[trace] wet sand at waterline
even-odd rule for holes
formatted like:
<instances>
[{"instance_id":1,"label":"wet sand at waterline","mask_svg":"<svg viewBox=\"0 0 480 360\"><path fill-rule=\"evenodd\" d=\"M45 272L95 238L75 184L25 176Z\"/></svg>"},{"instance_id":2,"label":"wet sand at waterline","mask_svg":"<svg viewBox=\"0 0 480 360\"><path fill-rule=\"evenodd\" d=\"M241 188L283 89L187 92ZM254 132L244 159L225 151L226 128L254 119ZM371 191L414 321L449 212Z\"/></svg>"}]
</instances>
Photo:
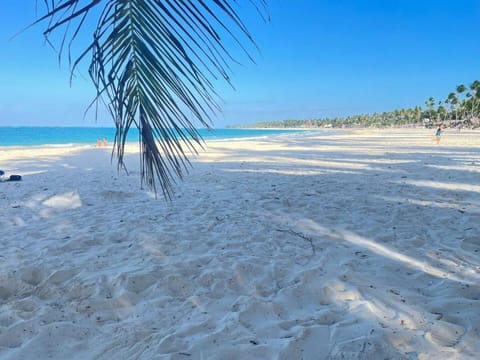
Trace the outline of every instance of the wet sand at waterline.
<instances>
[{"instance_id":1,"label":"wet sand at waterline","mask_svg":"<svg viewBox=\"0 0 480 360\"><path fill-rule=\"evenodd\" d=\"M207 141L206 150L192 158L193 169L176 185L173 201L155 200L153 194L140 188L137 147L128 145L126 161L131 174L117 173L108 149L84 146L0 148L0 170L24 176L22 182L0 182L0 359L366 359L475 359L480 350L480 131L446 130L439 145L433 141L435 129L390 129L300 133L247 140Z\"/></svg>"}]
</instances>

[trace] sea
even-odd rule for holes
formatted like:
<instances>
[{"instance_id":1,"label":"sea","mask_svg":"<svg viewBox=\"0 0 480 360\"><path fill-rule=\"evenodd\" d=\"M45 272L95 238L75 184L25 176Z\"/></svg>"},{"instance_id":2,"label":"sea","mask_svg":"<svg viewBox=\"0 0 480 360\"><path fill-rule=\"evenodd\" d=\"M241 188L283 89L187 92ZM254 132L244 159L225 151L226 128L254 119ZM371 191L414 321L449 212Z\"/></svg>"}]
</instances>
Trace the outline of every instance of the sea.
<instances>
[{"instance_id":1,"label":"sea","mask_svg":"<svg viewBox=\"0 0 480 360\"><path fill-rule=\"evenodd\" d=\"M99 127L0 127L0 146L33 146L48 145L46 146L84 145L88 144L95 145L98 139L106 139L112 144L115 134L115 128ZM239 129L221 128L211 130L203 128L198 130L201 137L205 140L213 139L218 140L223 140L249 138L257 138L303 131L301 130L273 129ZM127 142L139 142L138 130L135 128L129 131L127 138Z\"/></svg>"}]
</instances>

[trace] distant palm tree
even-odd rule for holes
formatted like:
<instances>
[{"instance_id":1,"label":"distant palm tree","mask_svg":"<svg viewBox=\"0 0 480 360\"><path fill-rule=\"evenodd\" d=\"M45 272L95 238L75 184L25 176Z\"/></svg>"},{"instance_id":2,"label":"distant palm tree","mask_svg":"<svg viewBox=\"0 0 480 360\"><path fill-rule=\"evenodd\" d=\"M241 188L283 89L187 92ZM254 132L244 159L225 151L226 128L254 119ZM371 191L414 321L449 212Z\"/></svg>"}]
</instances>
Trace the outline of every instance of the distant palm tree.
<instances>
[{"instance_id":1,"label":"distant palm tree","mask_svg":"<svg viewBox=\"0 0 480 360\"><path fill-rule=\"evenodd\" d=\"M460 105L464 103L465 102L461 99L461 95L467 90L467 87L465 85L461 84L456 87L456 91L458 95L458 98ZM459 106L459 115L460 119L462 119L464 114L466 114L466 110L464 106Z\"/></svg>"},{"instance_id":2,"label":"distant palm tree","mask_svg":"<svg viewBox=\"0 0 480 360\"><path fill-rule=\"evenodd\" d=\"M443 105L439 104L437 111L437 120L445 121L447 117L448 112L446 108Z\"/></svg>"},{"instance_id":3,"label":"distant palm tree","mask_svg":"<svg viewBox=\"0 0 480 360\"><path fill-rule=\"evenodd\" d=\"M469 85L472 95L471 102L472 100L472 117L477 116L476 111L480 96L480 83L479 79L474 81Z\"/></svg>"},{"instance_id":4,"label":"distant palm tree","mask_svg":"<svg viewBox=\"0 0 480 360\"><path fill-rule=\"evenodd\" d=\"M456 89L457 93L460 94L461 94L467 90L466 86L462 84L461 84L457 86Z\"/></svg>"},{"instance_id":5,"label":"distant palm tree","mask_svg":"<svg viewBox=\"0 0 480 360\"><path fill-rule=\"evenodd\" d=\"M454 113L455 115L455 119L459 118L458 117L456 111L456 106L457 106L459 101L456 93L451 92L448 96L446 102L447 103L450 105L450 109L453 117Z\"/></svg>"},{"instance_id":6,"label":"distant palm tree","mask_svg":"<svg viewBox=\"0 0 480 360\"><path fill-rule=\"evenodd\" d=\"M46 23L44 34L47 38L60 27L66 31L60 45L60 54L67 48L70 57L71 45L83 31L91 31L91 41L75 60L71 62L72 75L79 64L87 55L91 54L89 73L98 93L93 104L98 105L98 101L103 101L115 122L116 132L113 150L117 157L119 168L123 167L124 149L127 134L132 126L138 128L141 151L141 182L157 191L157 180L165 196L170 198L172 194L172 185L177 177L181 178L189 166L188 154L197 152L196 147L203 144L194 122L210 128L212 116L219 108L212 80L222 78L229 82L230 63L235 62L234 57L227 47L238 47L252 60L244 44L245 40L256 47L246 27L236 12L237 1L216 0L45 0L40 2L46 11L36 23ZM250 4L266 21L266 0L251 0L244 2ZM87 25L93 18L96 22L95 29L89 29Z\"/></svg>"},{"instance_id":7,"label":"distant palm tree","mask_svg":"<svg viewBox=\"0 0 480 360\"><path fill-rule=\"evenodd\" d=\"M432 97L431 97L426 101L425 102L426 107L427 105L430 121L432 121L433 120L434 114L435 99Z\"/></svg>"},{"instance_id":8,"label":"distant palm tree","mask_svg":"<svg viewBox=\"0 0 480 360\"><path fill-rule=\"evenodd\" d=\"M467 114L469 110L469 114L467 118L467 119L471 119L473 116L473 101L474 101L471 93L469 92L467 92L466 95L466 112Z\"/></svg>"}]
</instances>

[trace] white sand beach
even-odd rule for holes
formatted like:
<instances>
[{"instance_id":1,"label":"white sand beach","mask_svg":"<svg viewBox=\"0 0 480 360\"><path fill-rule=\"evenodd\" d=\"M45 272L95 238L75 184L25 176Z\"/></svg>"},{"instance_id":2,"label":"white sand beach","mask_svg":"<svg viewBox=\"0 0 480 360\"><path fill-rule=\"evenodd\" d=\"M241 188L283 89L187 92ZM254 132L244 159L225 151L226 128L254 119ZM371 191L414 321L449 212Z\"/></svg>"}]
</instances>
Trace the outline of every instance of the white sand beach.
<instances>
[{"instance_id":1,"label":"white sand beach","mask_svg":"<svg viewBox=\"0 0 480 360\"><path fill-rule=\"evenodd\" d=\"M468 359L480 358L480 131L446 129L439 146L432 141L434 130L416 129L387 129L297 133L251 140L209 141L200 156L192 158L193 170L175 186L175 198L169 203L140 188L137 146L130 147L126 161L131 174L117 173L108 149L89 147L50 147L0 148L0 170L24 176L21 182L0 182L0 356L1 360L38 359Z\"/></svg>"}]
</instances>

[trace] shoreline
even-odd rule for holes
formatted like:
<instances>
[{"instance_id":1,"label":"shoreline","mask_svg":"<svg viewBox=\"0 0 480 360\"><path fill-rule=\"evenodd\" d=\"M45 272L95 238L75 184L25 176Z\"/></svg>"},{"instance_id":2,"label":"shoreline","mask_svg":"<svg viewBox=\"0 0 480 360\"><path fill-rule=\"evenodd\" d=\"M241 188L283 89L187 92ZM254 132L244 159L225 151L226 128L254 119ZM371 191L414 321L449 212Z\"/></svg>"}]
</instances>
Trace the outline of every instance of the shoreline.
<instances>
[{"instance_id":1,"label":"shoreline","mask_svg":"<svg viewBox=\"0 0 480 360\"><path fill-rule=\"evenodd\" d=\"M98 128L90 127L81 127L83 128L70 127L0 127L0 147L12 147L27 146L36 147L41 146L52 147L81 146L95 146L99 139L107 139L110 143L114 143L115 133L115 128L107 128L107 133ZM200 127L196 129L200 138L204 141L212 139L245 139L269 135L275 132L279 134L300 131L294 129L290 130L254 129L240 129L218 128L208 129ZM127 138L127 142L138 143L138 130L132 127ZM192 138L188 134L187 138Z\"/></svg>"},{"instance_id":2,"label":"shoreline","mask_svg":"<svg viewBox=\"0 0 480 360\"><path fill-rule=\"evenodd\" d=\"M233 128L221 128L216 130L235 130L262 131L282 131L284 135L291 135L290 132L299 134L311 132L322 132L326 135L335 134L345 134L359 132L369 133L384 132L412 131L414 130L420 133L429 132L434 132L436 129L422 127L377 127L371 128L367 127L335 128L258 128L251 127ZM98 148L96 141L86 142L69 142L62 143L30 144L20 145L0 145L0 150L15 150L25 148L35 149L50 148L76 148L80 147L91 148ZM203 137L203 143L214 141L247 140L251 139L254 140L268 136L272 136L283 135L281 133L277 134L270 134L254 136L244 136L219 138L211 137ZM460 132L455 128L445 128L443 131L451 135L456 134L461 134L480 133L480 129L476 129L462 128ZM136 140L134 141L128 141L126 145L139 144ZM113 141L109 141L109 145L105 148L112 148Z\"/></svg>"},{"instance_id":3,"label":"shoreline","mask_svg":"<svg viewBox=\"0 0 480 360\"><path fill-rule=\"evenodd\" d=\"M246 140L206 141L206 150L191 158L193 168L175 185L173 202L156 199L150 191L140 189L137 143L130 144L125 159L130 175L118 171L108 148L21 148L14 151L0 147L0 169L25 175L20 183L0 183L0 229L0 358L8 360L37 357L57 359L168 358L212 359L327 358L402 358L473 359L480 351L480 239L478 235L480 219L480 131L463 130L459 133L447 130L438 146L432 140L434 133L431 129L350 130L336 134L301 133Z\"/></svg>"}]
</instances>

